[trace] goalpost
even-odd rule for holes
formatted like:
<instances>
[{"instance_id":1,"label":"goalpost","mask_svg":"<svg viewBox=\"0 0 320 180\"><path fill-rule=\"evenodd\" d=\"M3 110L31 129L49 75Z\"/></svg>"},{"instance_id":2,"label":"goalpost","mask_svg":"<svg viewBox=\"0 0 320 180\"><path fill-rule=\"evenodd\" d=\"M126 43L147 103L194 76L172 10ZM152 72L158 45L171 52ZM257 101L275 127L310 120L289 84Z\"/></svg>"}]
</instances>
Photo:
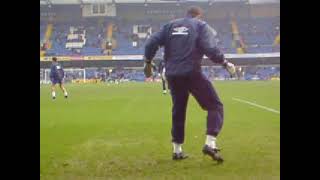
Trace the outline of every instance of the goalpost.
<instances>
[{"instance_id":1,"label":"goalpost","mask_svg":"<svg viewBox=\"0 0 320 180\"><path fill-rule=\"evenodd\" d=\"M75 68L72 68L68 69L64 69L65 73L64 81L65 83L69 83L73 81L74 80L80 80L84 82L86 82L86 71L85 69ZM40 84L50 84L50 69L40 69Z\"/></svg>"}]
</instances>

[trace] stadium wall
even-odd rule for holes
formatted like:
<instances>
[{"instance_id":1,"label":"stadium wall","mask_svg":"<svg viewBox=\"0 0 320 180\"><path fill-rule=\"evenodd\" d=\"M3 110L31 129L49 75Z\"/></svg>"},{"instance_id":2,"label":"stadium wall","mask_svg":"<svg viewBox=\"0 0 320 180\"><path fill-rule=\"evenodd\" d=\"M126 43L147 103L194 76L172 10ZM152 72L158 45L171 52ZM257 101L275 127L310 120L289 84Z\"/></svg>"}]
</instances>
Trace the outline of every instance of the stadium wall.
<instances>
[{"instance_id":1,"label":"stadium wall","mask_svg":"<svg viewBox=\"0 0 320 180\"><path fill-rule=\"evenodd\" d=\"M187 3L180 3L179 6L174 3L150 3L146 6L142 3L130 3L116 4L116 18L120 18L129 21L133 21L145 19L160 20L169 20L174 18L183 17L187 8L192 5L196 5L203 8L206 19L221 19L228 18L232 14L239 18L256 17L280 17L280 4L263 4L249 5L242 2L216 2L210 5L206 2L199 2L197 3L191 2ZM48 21L53 19L58 22L76 22L85 19L82 14L82 10L80 4L76 5L55 5L50 8L47 6L41 6L40 11L40 21Z\"/></svg>"},{"instance_id":2,"label":"stadium wall","mask_svg":"<svg viewBox=\"0 0 320 180\"><path fill-rule=\"evenodd\" d=\"M47 6L41 6L40 11L40 21L49 21L53 20L59 22L69 22L80 21L82 16L82 12L80 6L81 5L55 5L50 8Z\"/></svg>"},{"instance_id":3,"label":"stadium wall","mask_svg":"<svg viewBox=\"0 0 320 180\"><path fill-rule=\"evenodd\" d=\"M143 67L144 62L143 62L141 58L140 59L136 58L137 59L117 60L84 60L64 61L60 61L65 68L76 68L105 67ZM234 55L230 54L226 56L230 62L234 63L236 65L247 65L245 66L254 65L280 65L280 54L276 53L275 54L275 55L253 54L248 55L244 54L240 55ZM47 69L45 68L50 68L51 62L49 61L40 61L40 68ZM203 66L213 66L218 65L213 63L207 59L204 59L202 63ZM155 62L158 63L162 59L160 58L155 58Z\"/></svg>"}]
</instances>

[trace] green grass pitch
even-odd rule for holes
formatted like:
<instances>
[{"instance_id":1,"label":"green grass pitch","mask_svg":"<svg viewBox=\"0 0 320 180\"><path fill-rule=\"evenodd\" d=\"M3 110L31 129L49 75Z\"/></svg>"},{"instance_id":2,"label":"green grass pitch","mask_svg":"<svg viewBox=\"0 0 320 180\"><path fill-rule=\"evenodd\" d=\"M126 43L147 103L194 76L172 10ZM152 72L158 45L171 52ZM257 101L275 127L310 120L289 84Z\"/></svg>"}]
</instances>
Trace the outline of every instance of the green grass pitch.
<instances>
[{"instance_id":1,"label":"green grass pitch","mask_svg":"<svg viewBox=\"0 0 320 180\"><path fill-rule=\"evenodd\" d=\"M213 83L224 104L225 112L225 119L222 131L218 138L218 145L225 160L224 164L218 165L207 156L203 156L201 150L205 140L206 113L202 110L193 97L189 97L186 125L186 138L183 150L191 157L183 161L178 162L171 160L172 151L170 130L171 126L171 99L169 94L163 96L160 83L126 83L117 85L95 84L84 84L80 85L70 84L66 85L70 95L69 99L64 99L61 90L57 91L57 99L53 101L50 95L50 87L46 85L40 87L40 180L103 180L107 179L144 180L177 179L190 180L196 179L201 180L269 180L280 179L280 114L252 105L233 100L232 98L238 98L280 111L280 81L223 81Z\"/></svg>"}]
</instances>

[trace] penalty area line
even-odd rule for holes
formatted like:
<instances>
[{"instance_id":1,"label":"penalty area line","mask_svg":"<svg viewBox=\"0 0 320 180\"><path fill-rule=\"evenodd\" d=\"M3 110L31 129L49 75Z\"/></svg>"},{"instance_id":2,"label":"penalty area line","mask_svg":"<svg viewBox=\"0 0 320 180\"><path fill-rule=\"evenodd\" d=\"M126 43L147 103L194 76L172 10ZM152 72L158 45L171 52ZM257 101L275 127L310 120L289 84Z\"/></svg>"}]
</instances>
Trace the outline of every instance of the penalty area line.
<instances>
[{"instance_id":1,"label":"penalty area line","mask_svg":"<svg viewBox=\"0 0 320 180\"><path fill-rule=\"evenodd\" d=\"M264 106L257 104L253 102L247 101L242 99L236 98L232 98L233 100L244 103L249 104L249 105L257 107L274 113L280 114L280 111L278 111L274 109Z\"/></svg>"}]
</instances>

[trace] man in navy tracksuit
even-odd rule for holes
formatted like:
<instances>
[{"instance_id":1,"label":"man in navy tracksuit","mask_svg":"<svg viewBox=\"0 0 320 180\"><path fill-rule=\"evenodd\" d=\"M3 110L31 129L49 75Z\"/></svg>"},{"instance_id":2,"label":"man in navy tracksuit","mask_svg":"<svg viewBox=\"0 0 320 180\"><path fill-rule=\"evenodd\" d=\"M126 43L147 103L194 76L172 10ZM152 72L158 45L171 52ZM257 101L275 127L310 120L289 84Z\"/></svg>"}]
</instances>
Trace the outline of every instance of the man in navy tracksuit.
<instances>
[{"instance_id":1,"label":"man in navy tracksuit","mask_svg":"<svg viewBox=\"0 0 320 180\"><path fill-rule=\"evenodd\" d=\"M64 71L62 66L57 62L57 58L55 57L54 57L52 59L52 64L50 70L50 77L52 84L51 88L52 98L55 99L56 99L55 85L58 84L59 84L60 87L64 94L64 97L67 98L68 96L68 95L67 91L63 85Z\"/></svg>"},{"instance_id":2,"label":"man in navy tracksuit","mask_svg":"<svg viewBox=\"0 0 320 180\"><path fill-rule=\"evenodd\" d=\"M212 157L212 159L222 163L223 160L216 145L216 139L222 127L224 118L223 105L210 81L201 73L201 62L204 54L213 62L223 65L231 74L235 74L235 68L233 64L227 61L222 53L217 47L216 38L215 40L216 33L206 22L199 20L202 15L202 10L197 7L192 7L188 9L186 17L174 20L163 26L160 31L152 35L148 40L145 47L145 75L149 78L152 72L151 67L152 61L159 47L164 47L165 73L167 79L170 87L173 105L172 112L172 131L171 129L173 148L173 160L177 160L184 159L188 157L182 150L182 145L184 141L184 135L186 111L189 93L191 93L203 109L208 112L207 119L207 127L205 144L202 150L203 153Z\"/></svg>"}]
</instances>

